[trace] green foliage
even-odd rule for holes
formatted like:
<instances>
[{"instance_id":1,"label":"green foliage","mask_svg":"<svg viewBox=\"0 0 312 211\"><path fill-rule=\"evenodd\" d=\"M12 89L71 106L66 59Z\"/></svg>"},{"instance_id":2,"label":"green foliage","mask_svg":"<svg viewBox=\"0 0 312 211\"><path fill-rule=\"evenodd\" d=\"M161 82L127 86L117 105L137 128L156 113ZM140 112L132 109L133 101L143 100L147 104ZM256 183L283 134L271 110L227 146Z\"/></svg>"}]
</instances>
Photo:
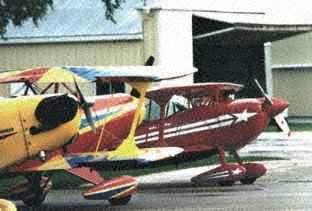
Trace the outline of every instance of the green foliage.
<instances>
[{"instance_id":1,"label":"green foliage","mask_svg":"<svg viewBox=\"0 0 312 211\"><path fill-rule=\"evenodd\" d=\"M36 26L38 26L39 21L42 20L50 9L53 9L53 0L0 0L0 35L3 39L9 22L16 26L20 26L27 20L31 19ZM114 14L116 9L120 8L121 4L126 0L101 0L104 4L105 14L106 18L114 22L115 22L114 18Z\"/></svg>"},{"instance_id":2,"label":"green foliage","mask_svg":"<svg viewBox=\"0 0 312 211\"><path fill-rule=\"evenodd\" d=\"M7 24L8 25L11 21L14 25L18 26L22 25L26 20L31 19L35 23L33 24L38 25L38 21L42 19L49 9L52 8L53 4L53 0L0 0L0 33L2 37L6 31Z\"/></svg>"},{"instance_id":3,"label":"green foliage","mask_svg":"<svg viewBox=\"0 0 312 211\"><path fill-rule=\"evenodd\" d=\"M116 9L120 8L121 4L126 1L124 0L102 0L104 4L106 9L105 14L106 18L114 22L115 24L116 22L113 15L114 15Z\"/></svg>"}]
</instances>

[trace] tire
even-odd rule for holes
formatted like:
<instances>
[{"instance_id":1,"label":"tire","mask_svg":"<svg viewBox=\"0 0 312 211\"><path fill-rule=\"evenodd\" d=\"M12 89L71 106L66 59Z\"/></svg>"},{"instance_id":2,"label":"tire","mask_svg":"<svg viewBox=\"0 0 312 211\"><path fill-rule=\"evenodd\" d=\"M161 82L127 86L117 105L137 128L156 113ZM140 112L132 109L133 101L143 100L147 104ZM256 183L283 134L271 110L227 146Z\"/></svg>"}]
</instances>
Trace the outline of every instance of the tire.
<instances>
[{"instance_id":1,"label":"tire","mask_svg":"<svg viewBox=\"0 0 312 211\"><path fill-rule=\"evenodd\" d=\"M128 204L128 203L131 199L132 196L131 195L121 198L113 198L109 200L109 203L114 206L120 205L124 205Z\"/></svg>"},{"instance_id":2,"label":"tire","mask_svg":"<svg viewBox=\"0 0 312 211\"><path fill-rule=\"evenodd\" d=\"M233 186L235 182L236 181L224 181L223 182L219 182L217 183L221 186L227 187L225 186Z\"/></svg>"},{"instance_id":3,"label":"tire","mask_svg":"<svg viewBox=\"0 0 312 211\"><path fill-rule=\"evenodd\" d=\"M23 200L24 204L30 207L37 207L41 205L44 201L46 197L46 195L41 193L36 193L38 194L34 194L36 195L30 198L24 199Z\"/></svg>"},{"instance_id":4,"label":"tire","mask_svg":"<svg viewBox=\"0 0 312 211\"><path fill-rule=\"evenodd\" d=\"M256 180L258 178L246 178L248 179L243 179L239 181L243 184L249 185L253 184Z\"/></svg>"}]
</instances>

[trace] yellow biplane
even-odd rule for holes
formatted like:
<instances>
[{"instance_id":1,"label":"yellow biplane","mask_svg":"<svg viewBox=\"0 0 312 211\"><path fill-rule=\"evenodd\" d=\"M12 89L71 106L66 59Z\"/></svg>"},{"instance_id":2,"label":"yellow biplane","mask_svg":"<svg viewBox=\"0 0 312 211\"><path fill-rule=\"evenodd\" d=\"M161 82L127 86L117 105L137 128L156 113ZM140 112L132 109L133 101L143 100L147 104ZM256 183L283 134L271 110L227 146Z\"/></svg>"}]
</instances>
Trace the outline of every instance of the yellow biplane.
<instances>
[{"instance_id":1,"label":"yellow biplane","mask_svg":"<svg viewBox=\"0 0 312 211\"><path fill-rule=\"evenodd\" d=\"M0 177L20 175L25 176L25 180L20 182L6 192L5 197L14 200L21 200L26 204L32 206L41 204L44 200L48 191L51 187L51 176L55 170L64 170L93 184L93 186L82 193L86 199L96 199L107 200L112 204L126 204L136 191L137 183L133 177L123 176L106 180L94 169L96 163L107 163L119 161L135 161L144 163L163 159L174 156L182 152L181 148L174 147L152 148L137 149L134 139L136 126L141 122L144 109L144 97L147 89L151 83L161 79L153 68L146 71L139 67L135 68L117 70L103 67L54 67L50 76L44 77L38 77L44 73L43 68L22 71L15 75L1 78L0 83L23 82L31 83L39 81L64 83L73 82L75 87L75 95L67 94L58 94L27 96L0 99ZM121 81L130 84L141 97L135 98L128 94L117 94L87 98L81 92L76 81ZM103 142L108 142L114 138L124 141L110 150L105 150L100 147ZM62 77L53 77L57 72L61 73Z\"/></svg>"}]
</instances>

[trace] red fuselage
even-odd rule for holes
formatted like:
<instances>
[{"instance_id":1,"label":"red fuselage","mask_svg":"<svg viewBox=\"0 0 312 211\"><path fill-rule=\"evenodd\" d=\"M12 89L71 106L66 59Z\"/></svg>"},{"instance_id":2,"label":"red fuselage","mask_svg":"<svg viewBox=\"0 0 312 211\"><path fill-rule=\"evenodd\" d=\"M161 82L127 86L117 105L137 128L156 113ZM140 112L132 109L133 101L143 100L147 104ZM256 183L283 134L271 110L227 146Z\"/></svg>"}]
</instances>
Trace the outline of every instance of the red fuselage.
<instances>
[{"instance_id":1,"label":"red fuselage","mask_svg":"<svg viewBox=\"0 0 312 211\"><path fill-rule=\"evenodd\" d=\"M142 147L174 146L183 148L186 153L202 152L220 148L227 150L236 150L242 148L256 138L267 126L271 118L285 109L289 105L284 100L278 99L273 99L273 105L269 105L265 103L263 98L256 98L252 99L228 100L206 105L197 106L179 111L170 116L166 115L165 108L161 109L160 119L147 121L143 121L136 133L136 142Z\"/></svg>"},{"instance_id":2,"label":"red fuselage","mask_svg":"<svg viewBox=\"0 0 312 211\"><path fill-rule=\"evenodd\" d=\"M236 150L241 148L253 141L260 133L264 131L271 119L277 114L283 111L288 106L287 102L281 99L273 99L273 105L268 105L263 97L248 99L228 100L206 105L197 106L177 112L167 117L165 113L166 108L159 109L165 111L160 114L160 119L152 120L144 120L138 128L136 132L136 142L139 147L159 147L163 146L180 147L184 149L186 153L202 152L220 148L227 150ZM98 126L96 135L90 131L81 134L75 142L67 147L69 152L89 152L95 151L97 144L99 144L99 150L112 150L118 147L121 142L128 134L134 113L135 103L130 96L123 95L113 100L115 101L97 98L93 107L93 111L99 118L101 113L107 112L107 107L111 107L122 106L124 112L104 125ZM132 109L126 109L126 106L132 104ZM99 140L101 131L104 127L101 140Z\"/></svg>"}]
</instances>

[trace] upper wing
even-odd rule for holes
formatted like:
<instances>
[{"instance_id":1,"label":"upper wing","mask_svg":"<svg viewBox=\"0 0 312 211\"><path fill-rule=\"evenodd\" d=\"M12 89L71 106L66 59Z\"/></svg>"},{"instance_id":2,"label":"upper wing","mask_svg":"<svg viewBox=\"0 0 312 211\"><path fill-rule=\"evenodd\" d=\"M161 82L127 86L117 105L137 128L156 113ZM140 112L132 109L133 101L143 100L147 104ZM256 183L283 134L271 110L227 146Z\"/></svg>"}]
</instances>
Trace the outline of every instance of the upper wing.
<instances>
[{"instance_id":1,"label":"upper wing","mask_svg":"<svg viewBox=\"0 0 312 211\"><path fill-rule=\"evenodd\" d=\"M243 88L243 85L231 83L197 83L199 84L195 84L183 86L170 86L153 89L148 91L146 95L147 97L152 99L158 102L166 102L174 95L180 95L184 96L188 98L194 98L199 97L219 94L222 92L232 93L236 93L237 92Z\"/></svg>"},{"instance_id":2,"label":"upper wing","mask_svg":"<svg viewBox=\"0 0 312 211\"><path fill-rule=\"evenodd\" d=\"M43 76L49 69L50 68L45 68L37 67L39 68L28 69L20 71L8 72L8 74L6 75L2 75L4 76L0 78L0 83L8 83L23 82L27 82L31 83L35 82ZM10 73L12 74L9 74Z\"/></svg>"},{"instance_id":3,"label":"upper wing","mask_svg":"<svg viewBox=\"0 0 312 211\"><path fill-rule=\"evenodd\" d=\"M166 80L181 77L195 72L195 69L185 70L178 72L171 71L167 71L163 68L151 66L67 66L59 67L41 67L29 69L18 71L8 72L4 74L0 75L0 83L13 83L17 82L42 83L72 83L74 76L77 82L90 82L95 81L99 79L104 81L107 80L111 81L116 80L125 82L142 81L153 81Z\"/></svg>"}]
</instances>

